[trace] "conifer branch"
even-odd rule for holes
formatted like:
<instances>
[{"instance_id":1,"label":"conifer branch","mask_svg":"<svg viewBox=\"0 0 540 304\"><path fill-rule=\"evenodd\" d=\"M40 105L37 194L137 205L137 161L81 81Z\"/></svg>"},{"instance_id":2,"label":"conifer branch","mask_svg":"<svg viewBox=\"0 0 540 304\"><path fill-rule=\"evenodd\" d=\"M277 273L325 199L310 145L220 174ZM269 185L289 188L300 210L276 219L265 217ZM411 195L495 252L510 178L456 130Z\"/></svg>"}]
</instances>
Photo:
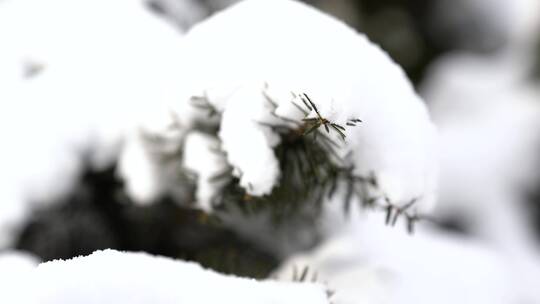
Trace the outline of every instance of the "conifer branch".
<instances>
[{"instance_id":1,"label":"conifer branch","mask_svg":"<svg viewBox=\"0 0 540 304\"><path fill-rule=\"evenodd\" d=\"M340 187L345 187L343 208L345 214L349 214L353 199L357 198L363 207L386 211L385 224L394 226L401 217L405 219L408 232L412 233L416 222L428 218L411 211L420 198L415 198L404 204L395 204L384 194L378 197L367 197L370 190L380 193L379 183L374 173L364 176L353 175L354 167L346 165L348 156L340 157L338 150L341 146L330 137L331 132L335 132L344 141L346 128L323 117L315 103L306 93L297 95L292 93L293 98L302 100L302 105L290 101L305 117L299 121L280 116L276 112L278 105L263 89L263 95L271 107L270 114L283 123L274 123L258 122L262 126L270 128L281 137L281 142L275 149L276 157L280 160L281 180L268 196L251 196L239 183L239 177L233 177L231 166L214 176L211 181L225 184L220 194L212 202L217 210L225 210L234 205L247 215L269 210L276 224L287 218L301 215L309 202L314 208L309 208L317 214L321 211L325 198L331 199ZM208 102L207 97L192 97L193 104L212 113L217 113L215 108ZM363 121L355 117L346 122L346 127L355 127ZM308 117L310 112L315 112L316 117Z\"/></svg>"},{"instance_id":2,"label":"conifer branch","mask_svg":"<svg viewBox=\"0 0 540 304\"><path fill-rule=\"evenodd\" d=\"M436 220L426 215L422 215L413 210L411 211L421 198L419 197L414 198L402 205L391 201L387 194L383 194L382 196L374 197L365 197L361 198L363 206L368 208L382 210L385 214L385 224L391 226L395 226L399 218L404 218L407 230L411 235L414 231L415 225L418 221L429 221L436 222ZM370 175L366 177L360 176L352 176L351 180L359 186L365 189L361 192L366 194L370 191L366 188L371 188L377 192L381 192L377 179L374 173L370 173ZM350 197L346 199L346 205L348 200L353 199Z\"/></svg>"}]
</instances>

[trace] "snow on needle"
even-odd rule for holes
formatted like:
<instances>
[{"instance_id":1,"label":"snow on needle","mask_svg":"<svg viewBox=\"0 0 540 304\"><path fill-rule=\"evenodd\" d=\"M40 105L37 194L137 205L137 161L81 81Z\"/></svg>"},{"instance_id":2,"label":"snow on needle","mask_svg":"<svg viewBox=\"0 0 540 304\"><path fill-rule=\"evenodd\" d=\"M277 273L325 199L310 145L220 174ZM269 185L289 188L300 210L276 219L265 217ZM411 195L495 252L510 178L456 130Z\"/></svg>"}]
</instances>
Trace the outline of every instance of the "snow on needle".
<instances>
[{"instance_id":1,"label":"snow on needle","mask_svg":"<svg viewBox=\"0 0 540 304\"><path fill-rule=\"evenodd\" d=\"M343 140L345 140L346 136L344 132L345 128L338 124L332 122L321 115L317 107L306 93L301 93L300 97L306 108L310 111L315 111L317 117L309 118L305 118L301 120L308 124L308 126L303 134L306 135L316 130L323 125L328 134L330 133L330 129L332 129L338 133ZM349 126L356 126L356 124L362 122L360 119L352 119L345 123Z\"/></svg>"}]
</instances>

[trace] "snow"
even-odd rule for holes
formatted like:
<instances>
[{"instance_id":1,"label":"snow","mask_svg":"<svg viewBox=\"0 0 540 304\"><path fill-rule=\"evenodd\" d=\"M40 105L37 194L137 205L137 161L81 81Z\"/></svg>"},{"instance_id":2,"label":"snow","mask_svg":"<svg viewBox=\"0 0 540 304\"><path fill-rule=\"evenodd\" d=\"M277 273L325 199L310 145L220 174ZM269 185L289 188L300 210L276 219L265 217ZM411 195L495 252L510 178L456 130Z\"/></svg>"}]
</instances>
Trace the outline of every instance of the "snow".
<instances>
[{"instance_id":1,"label":"snow","mask_svg":"<svg viewBox=\"0 0 540 304\"><path fill-rule=\"evenodd\" d=\"M485 243L430 230L429 226L422 225L413 236L409 235L402 229L380 225L384 214L372 213L360 217L355 216L347 225L342 225L343 229L340 233L324 242L313 250L291 257L282 264L276 274L278 278L291 276L294 266L298 269L309 265L310 273L317 272L319 281L326 282L328 288L335 291L332 301L336 304L363 303L417 303L472 303L537 303L540 298L534 286L540 278L540 266L528 264L529 268L518 268L513 257L503 254Z\"/></svg>"},{"instance_id":2,"label":"snow","mask_svg":"<svg viewBox=\"0 0 540 304\"><path fill-rule=\"evenodd\" d=\"M5 106L0 113L0 135L4 141L0 166L0 248L6 245L33 205L24 202L49 199L65 193L81 168L81 153L91 150L93 164L101 167L120 154L120 174L125 178L129 194L138 203L149 203L167 188L161 156L181 147L183 166L197 175L197 200L200 208L211 211L211 199L220 186L210 179L230 166L242 185L252 195L267 195L280 181L279 165L273 151L280 139L260 122L285 123L269 114L273 109L265 95L276 101L275 115L296 120L304 117L293 104L304 91L312 98L325 118L343 125L350 118L361 118L363 123L346 131L347 137L340 154L353 153L350 160L359 175L376 174L383 193L399 205L419 197L416 212L427 212L435 202L438 155L441 144L442 180L439 215L457 208L476 224L473 231L491 242L482 243L418 229L412 238L399 228L387 229L378 213L354 219L352 227L331 223L341 231L312 252L294 257L282 266L280 277L291 278L293 266L309 266L336 293L332 303L537 303L536 284L540 279L537 253L519 207L521 187L535 181L540 161L534 151L540 140L540 111L538 89L524 81L529 59L507 52L488 57L464 55L447 58L434 68L423 91L440 131L441 143L435 142L435 129L422 102L399 67L380 49L340 22L298 2L286 0L247 0L194 27L182 41L180 33L160 22L137 1L119 0L4 0L0 2L0 99ZM124 253L108 250L66 261L54 261L35 267L35 259L18 253L0 254L1 303L149 303L222 302L247 303L328 303L324 285L251 280L223 276L189 263L138 253ZM509 11L512 15L499 18L502 25L516 24L507 35L519 44L531 37L537 0L504 1L492 17ZM193 96L205 98L221 114L211 118L190 104ZM267 231L255 230L247 220L237 225L272 248ZM149 137L162 136L171 147L149 147ZM217 137L192 130L201 125L220 128ZM475 0L468 2L483 8L487 0ZM171 124L181 130L169 138Z\"/></svg>"},{"instance_id":3,"label":"snow","mask_svg":"<svg viewBox=\"0 0 540 304\"><path fill-rule=\"evenodd\" d=\"M291 92L306 92L313 98L325 117L342 125L350 118L362 118L365 124L348 131L348 143L341 152L353 151L357 174L377 173L384 192L399 204L417 196L424 200L415 207L429 209L435 189L434 131L424 107L401 70L377 47L342 23L307 6L293 1L245 1L197 25L183 42L178 32L155 18L140 1L32 0L7 0L0 7L0 38L6 46L0 53L0 65L7 67L0 72L0 79L9 89L2 90L0 98L9 102L10 107L3 114L1 133L10 149L3 152L1 180L6 187L2 192L3 210L0 220L1 231L12 229L23 220L31 206L23 202L51 200L65 193L80 170L82 153L90 151L94 165L103 166L120 154L120 175L125 179L129 194L138 203L149 203L165 190L160 158L141 137L148 133L160 136L167 132L171 122L180 125L180 146L185 142L182 134L196 125L219 123L221 147L241 184L252 195L267 195L280 181L279 165L273 151L280 138L258 122L280 122L270 115L271 107L262 92L276 97L278 115L299 119L303 117L293 106ZM221 112L221 123L193 108L189 101L193 96L207 96L209 102ZM198 198L202 207L209 210L209 197L217 190L199 180ZM208 179L212 172L190 160L201 179ZM4 245L9 243L9 234L0 238ZM25 160L24 171L15 160ZM197 156L203 163L209 160L205 157ZM282 22L274 22L277 15Z\"/></svg>"},{"instance_id":4,"label":"snow","mask_svg":"<svg viewBox=\"0 0 540 304\"><path fill-rule=\"evenodd\" d=\"M533 237L524 208L525 204L524 190L533 188L540 177L536 169L540 166L538 151L540 136L540 90L526 79L529 67L527 59L510 52L488 57L468 54L456 54L443 59L433 66L422 89L440 131L441 161L440 203L436 211L440 215L456 215L469 222L473 233L491 241L511 251L530 251Z\"/></svg>"},{"instance_id":5,"label":"snow","mask_svg":"<svg viewBox=\"0 0 540 304\"><path fill-rule=\"evenodd\" d=\"M463 220L466 229L473 238L479 239L506 255L513 272L518 274L514 288L524 294L534 293L540 272L539 249L532 227L531 218L526 209L526 191L534 189L538 186L540 161L537 150L540 146L540 89L530 78L535 54L532 47L540 29L539 1L506 1L493 6L493 10L505 16L490 21L497 22L501 19L513 20L508 28L507 44L491 54L473 54L464 52L447 55L434 63L427 75L421 91L429 105L434 120L439 128L441 151L440 199L434 212L437 217L452 217ZM529 302L539 302L535 299Z\"/></svg>"},{"instance_id":6,"label":"snow","mask_svg":"<svg viewBox=\"0 0 540 304\"><path fill-rule=\"evenodd\" d=\"M212 207L211 203L218 187L214 186L214 183L219 183L219 181L214 181L211 179L228 169L225 164L224 156L214 151L219 150L219 141L215 137L199 132L192 132L186 138L183 162L186 169L196 174L198 183L196 193L197 204L205 211L211 211Z\"/></svg>"},{"instance_id":7,"label":"snow","mask_svg":"<svg viewBox=\"0 0 540 304\"><path fill-rule=\"evenodd\" d=\"M538 151L540 144L540 89L530 78L536 54L535 47L540 31L540 2L533 0L505 1L492 0L476 0L472 1L457 1L467 7L466 13L481 16L477 22L490 31L489 35L502 35L507 42L491 54L478 54L459 52L442 57L431 66L421 87L422 94L428 103L432 116L440 131L441 163L440 202L435 212L442 216L458 216L466 221L472 234L516 255L516 260L537 260L538 250L534 244L530 221L525 209L525 190L534 189L540 177L536 169L540 166ZM449 6L446 14L452 15L452 10ZM453 8L456 1L452 1Z\"/></svg>"},{"instance_id":8,"label":"snow","mask_svg":"<svg viewBox=\"0 0 540 304\"><path fill-rule=\"evenodd\" d=\"M347 143L342 150L343 156L349 151L353 151L352 162L356 167L356 174L366 175L373 171L379 176L382 190L399 205L409 202L412 198L419 198L418 210L429 210L434 200L437 156L434 130L425 107L400 68L382 51L360 34L335 19L296 1L284 0L271 1L247 0L233 6L193 27L186 35L182 58L184 75L180 80L183 99L171 107L176 110L180 123L189 128L197 120L184 113L192 97L203 97L222 114L218 134L228 161L242 185L252 195L266 195L279 183L280 171L273 148L278 142L276 135L259 122L281 122L271 115L272 107L264 95L272 96L277 106L277 114L286 117L298 117L298 110L290 106L293 101L299 102L291 93L309 95L325 118L343 125L351 118L361 118L364 122L359 127L347 129Z\"/></svg>"},{"instance_id":9,"label":"snow","mask_svg":"<svg viewBox=\"0 0 540 304\"><path fill-rule=\"evenodd\" d=\"M227 154L227 160L239 173L240 185L253 195L258 196L270 194L272 189L276 185L279 175L279 165L270 141L265 134L264 128L256 123L260 121L265 121L265 117L268 110L264 101L264 96L260 93L263 87L248 88L238 90L231 95L224 110L220 127L219 136L222 142L222 148Z\"/></svg>"},{"instance_id":10,"label":"snow","mask_svg":"<svg viewBox=\"0 0 540 304\"><path fill-rule=\"evenodd\" d=\"M484 17L479 20L480 24L497 26L487 28L492 32L485 36L501 35L507 43L491 54L476 54L465 52L457 52L440 58L430 67L420 91L427 102L434 121L439 128L441 157L439 200L433 216L456 218L463 221L470 237L487 245L502 258L509 272L503 286L513 294L505 303L539 302L535 285L540 279L539 249L527 211L525 190L536 188L540 176L536 168L540 167L538 152L540 145L540 89L530 78L534 52L532 46L536 41L540 28L539 1L503 1L477 0L467 2L474 8L472 13L482 13ZM472 36L473 40L481 37Z\"/></svg>"},{"instance_id":11,"label":"snow","mask_svg":"<svg viewBox=\"0 0 540 304\"><path fill-rule=\"evenodd\" d=\"M179 67L178 62L181 46L181 33L158 19L146 9L143 1L120 0L115 1L63 0L7 0L0 3L0 99L4 107L0 113L0 134L3 142L0 179L2 185L0 221L0 248L9 243L11 232L25 217L32 202L51 200L65 193L80 171L84 152L90 154L94 166L105 166L115 158L121 148L122 138L139 123L145 125L155 108L175 100ZM34 72L27 77L29 65Z\"/></svg>"},{"instance_id":12,"label":"snow","mask_svg":"<svg viewBox=\"0 0 540 304\"><path fill-rule=\"evenodd\" d=\"M141 132L134 132L126 138L119 163L118 173L122 176L126 177L125 184L127 194L138 204L148 204L156 199L164 191L160 185L160 179L159 168L152 160L152 154L148 146L145 141Z\"/></svg>"},{"instance_id":13,"label":"snow","mask_svg":"<svg viewBox=\"0 0 540 304\"><path fill-rule=\"evenodd\" d=\"M507 79L516 72L498 60L457 56L439 65L434 72L433 81L426 90L426 99L432 102L433 115L440 128L442 157L440 200L435 212L437 216L456 216L465 220L468 230L474 235L511 254L524 275L530 273L531 264L538 268L539 249L532 228L531 219L527 213L524 189L534 189L540 177L536 168L540 167L538 152L540 145L540 104L540 90L519 78ZM487 78L480 75L492 75Z\"/></svg>"},{"instance_id":14,"label":"snow","mask_svg":"<svg viewBox=\"0 0 540 304\"><path fill-rule=\"evenodd\" d=\"M106 250L97 252L85 257L79 257L66 261L58 260L41 264L25 274L24 292L13 298L7 298L0 294L1 302L10 303L41 304L52 303L120 303L124 302L135 303L250 303L292 303L328 303L326 291L320 284L265 281L260 281L223 275L207 270L196 264L142 253L131 253Z\"/></svg>"},{"instance_id":15,"label":"snow","mask_svg":"<svg viewBox=\"0 0 540 304\"><path fill-rule=\"evenodd\" d=\"M7 302L14 302L18 295L27 292L26 287L26 283L28 280L28 274L37 266L39 262L37 258L27 253L18 251L4 251L0 253L0 290L2 291L0 294L0 301L4 303Z\"/></svg>"}]
</instances>

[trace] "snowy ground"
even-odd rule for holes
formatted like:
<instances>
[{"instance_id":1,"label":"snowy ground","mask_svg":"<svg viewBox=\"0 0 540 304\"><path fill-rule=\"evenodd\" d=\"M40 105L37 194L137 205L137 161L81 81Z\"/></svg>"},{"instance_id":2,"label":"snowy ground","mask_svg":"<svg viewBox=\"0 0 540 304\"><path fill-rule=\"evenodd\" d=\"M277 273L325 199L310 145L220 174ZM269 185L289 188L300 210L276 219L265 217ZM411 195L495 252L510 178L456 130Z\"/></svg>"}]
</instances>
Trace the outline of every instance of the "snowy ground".
<instances>
[{"instance_id":1,"label":"snowy ground","mask_svg":"<svg viewBox=\"0 0 540 304\"><path fill-rule=\"evenodd\" d=\"M259 282L248 279L224 276L202 268L198 265L142 253L125 253L109 250L94 253L86 257L80 257L65 261L59 260L41 264L36 267L31 267L32 261L22 258L0 256L0 268L3 276L24 276L24 280L12 280L3 284L0 299L3 303L41 304L46 303L117 303L121 302L138 303L250 303L287 304L300 303L329 304L325 288L322 284L312 283L278 282L271 281ZM12 271L3 265L8 264Z\"/></svg>"}]
</instances>

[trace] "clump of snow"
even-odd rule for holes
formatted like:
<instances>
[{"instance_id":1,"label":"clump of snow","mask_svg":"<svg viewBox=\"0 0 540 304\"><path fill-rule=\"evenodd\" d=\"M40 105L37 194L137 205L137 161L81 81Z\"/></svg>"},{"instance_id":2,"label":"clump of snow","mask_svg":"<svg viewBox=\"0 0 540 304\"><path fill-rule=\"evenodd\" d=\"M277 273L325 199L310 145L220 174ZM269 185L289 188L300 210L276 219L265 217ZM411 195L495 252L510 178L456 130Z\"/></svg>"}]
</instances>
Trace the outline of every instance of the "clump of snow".
<instances>
[{"instance_id":1,"label":"clump of snow","mask_svg":"<svg viewBox=\"0 0 540 304\"><path fill-rule=\"evenodd\" d=\"M151 202L161 194L163 190L161 186L160 179L159 168L152 160L152 154L148 146L145 141L141 132L134 132L126 138L119 164L119 173L121 176L130 177L125 180L126 191L129 196L135 199L136 203L145 204Z\"/></svg>"},{"instance_id":2,"label":"clump of snow","mask_svg":"<svg viewBox=\"0 0 540 304\"><path fill-rule=\"evenodd\" d=\"M0 114L0 134L3 142L0 163L1 202L0 223L0 248L9 241L8 229L12 229L28 213L28 201L45 201L67 192L80 169L83 153L90 152L94 166L104 166L116 157L123 137L141 121L146 122L146 117L161 105L177 100L178 72L182 69L178 59L181 52L181 33L157 18L146 7L143 1L119 0L115 1L97 0L7 0L0 4L0 98L4 106Z\"/></svg>"},{"instance_id":3,"label":"clump of snow","mask_svg":"<svg viewBox=\"0 0 540 304\"><path fill-rule=\"evenodd\" d=\"M110 250L96 252L87 257L80 257L65 261L59 260L41 264L30 272L26 272L27 279L24 283L24 292L14 298L4 298L0 295L1 302L10 303L40 304L53 303L121 303L127 301L131 303L158 303L162 304L173 303L287 303L308 303L313 304L328 303L325 289L322 285L306 283L291 283L268 281L260 281L223 275L204 269L197 264L139 253L124 253Z\"/></svg>"},{"instance_id":4,"label":"clump of snow","mask_svg":"<svg viewBox=\"0 0 540 304\"><path fill-rule=\"evenodd\" d=\"M227 170L226 163L222 154L215 152L220 150L220 142L215 138L206 134L198 132L192 132L186 138L183 162L186 169L196 174L198 183L196 193L196 197L198 204L203 210L209 211L213 208L211 204L213 198L216 193L217 187L213 184L220 182L212 179Z\"/></svg>"},{"instance_id":5,"label":"clump of snow","mask_svg":"<svg viewBox=\"0 0 540 304\"><path fill-rule=\"evenodd\" d=\"M304 107L297 97L302 93L308 94L324 117L331 121L345 126L348 119L359 118L363 120L362 125L347 129L347 142L340 153L352 152L351 163L355 166L357 175L367 175L373 172L378 176L381 190L399 205L407 203L414 198L419 199L416 210L428 210L434 200L436 168L435 132L421 99L417 96L402 70L379 48L341 22L299 2L288 0L265 1L261 0L246 0L196 25L186 34L183 52L183 77L178 80L183 97L173 106L181 123L189 128L197 120L184 113L193 97L204 100L221 114L219 137L228 162L248 193L256 196L269 194L280 181L279 163L272 149L280 142L275 133L261 123L284 123L271 113L276 109L276 115L288 118L303 118L302 113L292 105L293 101ZM267 96L271 97L276 108L269 101ZM330 134L338 142L337 134Z\"/></svg>"},{"instance_id":6,"label":"clump of snow","mask_svg":"<svg viewBox=\"0 0 540 304\"><path fill-rule=\"evenodd\" d=\"M250 194L258 196L269 194L277 182L279 175L279 165L269 138L265 134L264 127L257 123L264 120L268 115L269 108L265 106L264 97L261 92L262 87L252 87L248 85L235 91L225 102L219 134L222 144L222 148L227 154L227 160L236 170L242 187L248 190Z\"/></svg>"}]
</instances>

